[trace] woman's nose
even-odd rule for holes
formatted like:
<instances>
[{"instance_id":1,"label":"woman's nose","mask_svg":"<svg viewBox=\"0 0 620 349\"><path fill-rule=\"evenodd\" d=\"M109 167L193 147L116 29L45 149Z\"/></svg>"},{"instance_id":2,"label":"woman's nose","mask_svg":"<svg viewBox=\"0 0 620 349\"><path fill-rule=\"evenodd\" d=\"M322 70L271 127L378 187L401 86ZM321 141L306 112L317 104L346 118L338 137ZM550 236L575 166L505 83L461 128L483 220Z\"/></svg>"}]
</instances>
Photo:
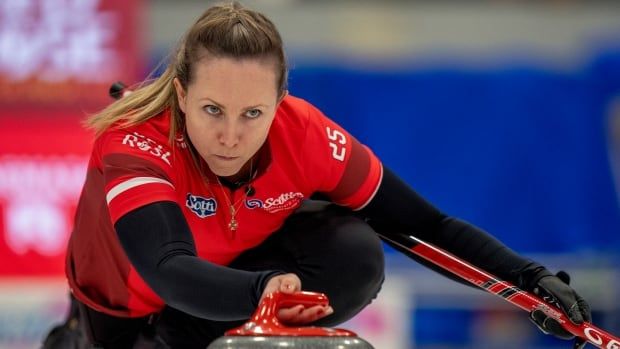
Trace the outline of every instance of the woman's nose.
<instances>
[{"instance_id":1,"label":"woman's nose","mask_svg":"<svg viewBox=\"0 0 620 349\"><path fill-rule=\"evenodd\" d=\"M227 147L231 148L237 145L239 141L239 132L240 128L234 120L226 120L222 123L219 135L219 142L223 145Z\"/></svg>"}]
</instances>

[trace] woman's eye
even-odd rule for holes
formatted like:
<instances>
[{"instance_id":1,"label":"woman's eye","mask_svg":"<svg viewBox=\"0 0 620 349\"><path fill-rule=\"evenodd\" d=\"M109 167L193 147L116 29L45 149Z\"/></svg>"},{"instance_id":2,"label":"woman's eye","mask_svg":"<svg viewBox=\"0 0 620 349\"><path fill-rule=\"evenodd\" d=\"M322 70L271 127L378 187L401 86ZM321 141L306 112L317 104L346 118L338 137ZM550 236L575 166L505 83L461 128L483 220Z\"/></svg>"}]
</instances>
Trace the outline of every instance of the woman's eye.
<instances>
[{"instance_id":1,"label":"woman's eye","mask_svg":"<svg viewBox=\"0 0 620 349\"><path fill-rule=\"evenodd\" d=\"M256 109L250 109L252 110L248 110L245 115L249 118L256 118L262 114L262 112L260 110Z\"/></svg>"},{"instance_id":2,"label":"woman's eye","mask_svg":"<svg viewBox=\"0 0 620 349\"><path fill-rule=\"evenodd\" d=\"M219 115L221 111L219 107L212 105L206 105L206 106L202 108L209 114L214 115Z\"/></svg>"}]
</instances>

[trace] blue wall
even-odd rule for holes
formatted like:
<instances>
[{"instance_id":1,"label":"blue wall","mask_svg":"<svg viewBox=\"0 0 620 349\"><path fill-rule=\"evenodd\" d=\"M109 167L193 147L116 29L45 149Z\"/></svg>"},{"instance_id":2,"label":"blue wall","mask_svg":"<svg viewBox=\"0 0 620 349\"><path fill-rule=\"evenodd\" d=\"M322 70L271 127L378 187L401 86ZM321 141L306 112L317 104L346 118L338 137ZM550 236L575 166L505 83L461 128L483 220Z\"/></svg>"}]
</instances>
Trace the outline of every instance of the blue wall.
<instances>
[{"instance_id":1,"label":"blue wall","mask_svg":"<svg viewBox=\"0 0 620 349\"><path fill-rule=\"evenodd\" d=\"M497 236L516 250L532 252L585 252L595 250L616 253L620 245L620 214L607 155L606 105L614 94L620 92L620 49L599 54L583 67L567 72L548 71L533 64L517 64L486 70L446 67L438 67L386 73L322 66L304 66L291 70L290 87L291 93L311 101L375 151L386 164L396 171L417 190L447 213L470 221Z\"/></svg>"}]
</instances>

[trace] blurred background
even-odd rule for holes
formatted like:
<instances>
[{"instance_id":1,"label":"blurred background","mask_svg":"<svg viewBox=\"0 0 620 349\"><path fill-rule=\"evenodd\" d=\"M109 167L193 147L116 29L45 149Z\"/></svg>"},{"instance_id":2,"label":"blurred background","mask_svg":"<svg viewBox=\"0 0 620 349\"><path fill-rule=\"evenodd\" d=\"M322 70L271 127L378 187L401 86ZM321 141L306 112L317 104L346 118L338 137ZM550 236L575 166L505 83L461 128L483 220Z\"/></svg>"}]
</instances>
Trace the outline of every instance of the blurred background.
<instances>
[{"instance_id":1,"label":"blurred background","mask_svg":"<svg viewBox=\"0 0 620 349\"><path fill-rule=\"evenodd\" d=\"M620 1L500 1L325 1L267 0L242 2L267 14L281 30L290 60L290 92L314 103L372 149L418 191L445 212L477 224L520 253L540 261L553 270L567 270L574 278L574 286L592 304L596 325L620 335L620 86ZM211 2L192 0L165 1L81 0L0 0L0 348L37 348L43 335L66 314L67 294L63 270L64 248L72 227L72 218L85 173L92 137L79 122L110 102L106 89L117 79L132 84L145 78L176 44L181 35ZM523 313L491 295L445 280L386 247L388 264L386 285L376 301L347 325L380 349L421 348L567 348L569 344L540 334Z\"/></svg>"}]
</instances>

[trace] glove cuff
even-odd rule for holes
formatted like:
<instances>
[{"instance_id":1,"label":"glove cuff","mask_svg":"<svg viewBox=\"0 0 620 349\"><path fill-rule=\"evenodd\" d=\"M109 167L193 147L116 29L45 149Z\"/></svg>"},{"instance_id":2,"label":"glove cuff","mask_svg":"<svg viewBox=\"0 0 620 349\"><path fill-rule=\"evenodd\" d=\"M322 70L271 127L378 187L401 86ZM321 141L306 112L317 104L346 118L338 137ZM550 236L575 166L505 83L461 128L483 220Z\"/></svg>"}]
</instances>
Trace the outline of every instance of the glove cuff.
<instances>
[{"instance_id":1,"label":"glove cuff","mask_svg":"<svg viewBox=\"0 0 620 349\"><path fill-rule=\"evenodd\" d=\"M537 263L532 262L527 266L518 272L517 281L517 286L522 289L531 292L537 287L539 280L547 276L553 276L554 274L544 267Z\"/></svg>"}]
</instances>

